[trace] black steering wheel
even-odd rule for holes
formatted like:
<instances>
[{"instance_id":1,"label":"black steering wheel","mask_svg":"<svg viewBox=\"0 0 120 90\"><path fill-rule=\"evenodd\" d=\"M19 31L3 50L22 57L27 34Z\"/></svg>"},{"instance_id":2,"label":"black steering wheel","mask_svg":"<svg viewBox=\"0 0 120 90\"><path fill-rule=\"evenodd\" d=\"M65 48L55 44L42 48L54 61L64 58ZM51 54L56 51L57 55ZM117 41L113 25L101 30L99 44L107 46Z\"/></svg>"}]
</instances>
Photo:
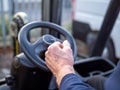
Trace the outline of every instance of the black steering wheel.
<instances>
[{"instance_id":1,"label":"black steering wheel","mask_svg":"<svg viewBox=\"0 0 120 90\"><path fill-rule=\"evenodd\" d=\"M45 71L49 71L50 73L50 71L46 65L44 59L42 58L43 54L43 52L45 52L47 50L48 46L57 41L63 42L62 41L62 40L57 38L53 36L48 34L44 35L37 40L36 42L32 43L29 41L27 37L30 31L31 30L37 28L46 28L51 29L57 32L62 35L68 40L71 45L71 47L73 52L74 60L76 56L76 44L71 34L66 30L58 25L53 23L47 22L42 22L34 21L36 22L32 22L27 24L22 27L18 35L18 37L19 43L24 53L28 58L29 60L40 68L44 70Z\"/></svg>"}]
</instances>

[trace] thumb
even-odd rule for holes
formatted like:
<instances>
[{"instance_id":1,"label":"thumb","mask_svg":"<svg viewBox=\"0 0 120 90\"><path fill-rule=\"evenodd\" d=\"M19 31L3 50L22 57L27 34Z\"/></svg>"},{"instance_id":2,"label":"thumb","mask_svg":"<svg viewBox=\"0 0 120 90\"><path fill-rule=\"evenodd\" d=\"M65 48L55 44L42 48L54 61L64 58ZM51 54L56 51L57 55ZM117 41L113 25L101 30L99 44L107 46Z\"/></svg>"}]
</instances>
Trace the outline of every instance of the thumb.
<instances>
[{"instance_id":1,"label":"thumb","mask_svg":"<svg viewBox=\"0 0 120 90\"><path fill-rule=\"evenodd\" d=\"M66 47L66 46L70 47L70 42L69 44L68 40L66 40L63 42L63 46Z\"/></svg>"}]
</instances>

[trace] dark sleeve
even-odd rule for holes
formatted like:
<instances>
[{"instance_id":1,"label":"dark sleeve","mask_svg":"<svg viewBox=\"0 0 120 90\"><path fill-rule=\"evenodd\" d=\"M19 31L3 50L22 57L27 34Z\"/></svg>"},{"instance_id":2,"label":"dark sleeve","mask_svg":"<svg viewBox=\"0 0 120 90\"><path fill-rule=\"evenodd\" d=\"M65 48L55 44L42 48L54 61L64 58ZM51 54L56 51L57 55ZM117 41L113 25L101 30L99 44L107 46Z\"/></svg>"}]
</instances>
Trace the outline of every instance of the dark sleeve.
<instances>
[{"instance_id":1,"label":"dark sleeve","mask_svg":"<svg viewBox=\"0 0 120 90\"><path fill-rule=\"evenodd\" d=\"M120 61L119 61L115 69L114 70L114 71L107 79L105 83L105 90L120 90Z\"/></svg>"},{"instance_id":2,"label":"dark sleeve","mask_svg":"<svg viewBox=\"0 0 120 90\"><path fill-rule=\"evenodd\" d=\"M96 90L94 89L87 84L81 81L79 77L75 74L69 74L65 76L64 76L61 82L60 86L60 90Z\"/></svg>"}]
</instances>

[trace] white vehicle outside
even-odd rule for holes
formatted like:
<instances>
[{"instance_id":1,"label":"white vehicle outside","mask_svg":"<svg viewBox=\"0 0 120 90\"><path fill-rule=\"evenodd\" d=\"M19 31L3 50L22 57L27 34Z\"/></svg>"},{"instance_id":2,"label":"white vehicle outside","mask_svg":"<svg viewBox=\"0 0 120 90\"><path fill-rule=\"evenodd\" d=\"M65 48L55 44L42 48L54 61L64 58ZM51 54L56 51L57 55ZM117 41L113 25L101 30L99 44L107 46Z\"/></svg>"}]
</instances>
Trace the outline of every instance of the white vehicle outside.
<instances>
[{"instance_id":1,"label":"white vehicle outside","mask_svg":"<svg viewBox=\"0 0 120 90\"><path fill-rule=\"evenodd\" d=\"M105 14L109 4L110 0L73 0L72 4L73 3L74 3L73 14L74 12L73 17L73 23L76 22L77 22L78 26L80 23L80 22L88 24L92 31L99 31L103 21ZM116 22L114 26L111 34L111 38L113 43L113 47L115 52L115 58L118 58L119 60L120 56L120 14L119 17L118 17ZM76 27L75 25L74 27Z\"/></svg>"}]
</instances>

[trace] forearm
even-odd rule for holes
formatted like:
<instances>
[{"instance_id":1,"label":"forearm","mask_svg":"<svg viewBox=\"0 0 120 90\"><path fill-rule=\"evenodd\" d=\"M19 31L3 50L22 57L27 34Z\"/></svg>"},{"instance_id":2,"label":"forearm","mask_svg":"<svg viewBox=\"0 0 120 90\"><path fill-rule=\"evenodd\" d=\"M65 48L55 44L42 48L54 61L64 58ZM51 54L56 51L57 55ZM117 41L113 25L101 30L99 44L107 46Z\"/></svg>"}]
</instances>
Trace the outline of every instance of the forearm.
<instances>
[{"instance_id":1,"label":"forearm","mask_svg":"<svg viewBox=\"0 0 120 90\"><path fill-rule=\"evenodd\" d=\"M64 76L61 82L60 86L60 90L96 90L87 84L81 81L79 77L75 74L66 74L68 75Z\"/></svg>"},{"instance_id":2,"label":"forearm","mask_svg":"<svg viewBox=\"0 0 120 90\"><path fill-rule=\"evenodd\" d=\"M66 75L69 74L74 74L75 72L73 67L69 66L64 66L57 74L55 77L56 77L56 80L59 88L62 78Z\"/></svg>"}]
</instances>

